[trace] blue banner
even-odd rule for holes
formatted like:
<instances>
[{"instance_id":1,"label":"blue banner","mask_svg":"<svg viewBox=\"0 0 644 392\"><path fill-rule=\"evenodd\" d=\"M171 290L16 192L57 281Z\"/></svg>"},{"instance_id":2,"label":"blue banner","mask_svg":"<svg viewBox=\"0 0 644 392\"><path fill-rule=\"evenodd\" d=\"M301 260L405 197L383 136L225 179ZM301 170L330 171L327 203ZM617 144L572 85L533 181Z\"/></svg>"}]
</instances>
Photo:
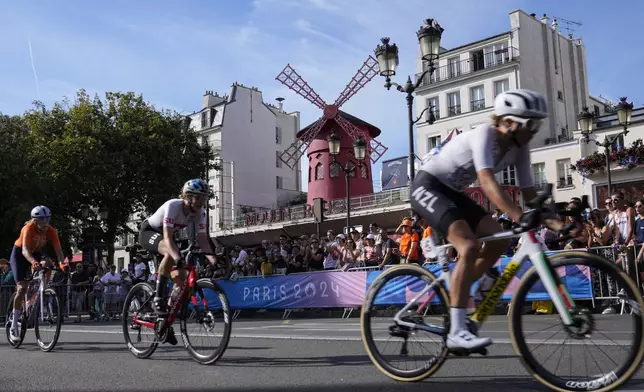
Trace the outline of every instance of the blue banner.
<instances>
[{"instance_id":1,"label":"blue banner","mask_svg":"<svg viewBox=\"0 0 644 392\"><path fill-rule=\"evenodd\" d=\"M361 307L371 284L383 271L368 272L360 271L358 272L318 272L295 274L283 276L252 277L242 278L234 282L227 280L217 281L226 294L232 309L283 309ZM422 280L407 276L402 276L389 281L380 291L375 302L379 305L398 305L405 304L426 286ZM573 299L592 299L592 286L589 267L573 265L557 268L557 272L569 291ZM510 282L502 297L502 301L510 301L521 279L531 266L531 262L526 261ZM537 281L526 296L528 301L549 300L549 296L540 280ZM436 276L440 276L440 265L430 265L425 267ZM509 262L510 258L499 259L496 266L501 272ZM213 307L217 307L219 301L210 294L206 296ZM472 286L472 295L476 290L478 282ZM437 303L438 299L434 297L431 302ZM456 265L451 263L450 270Z\"/></svg>"}]
</instances>

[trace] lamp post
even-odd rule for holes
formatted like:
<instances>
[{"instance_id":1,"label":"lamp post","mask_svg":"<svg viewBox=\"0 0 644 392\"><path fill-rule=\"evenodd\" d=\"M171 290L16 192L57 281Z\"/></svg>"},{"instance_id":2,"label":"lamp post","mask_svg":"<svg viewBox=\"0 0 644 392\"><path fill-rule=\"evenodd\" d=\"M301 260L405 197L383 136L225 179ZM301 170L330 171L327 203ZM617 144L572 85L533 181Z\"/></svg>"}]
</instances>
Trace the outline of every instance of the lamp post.
<instances>
[{"instance_id":1,"label":"lamp post","mask_svg":"<svg viewBox=\"0 0 644 392\"><path fill-rule=\"evenodd\" d=\"M345 175L346 197L346 221L347 231L350 227L350 174L355 172L356 168L360 167L366 156L366 141L362 138L356 139L353 144L354 155L359 164L354 163L349 159L347 159L347 163L343 166L336 161L336 157L339 155L341 147L341 137L333 130L331 134L327 139L329 148L329 152L333 159L330 165L337 165Z\"/></svg>"},{"instance_id":2,"label":"lamp post","mask_svg":"<svg viewBox=\"0 0 644 392\"><path fill-rule=\"evenodd\" d=\"M628 127L631 123L633 104L626 102L627 97L621 97L619 103L616 107L617 115L619 124L622 126L623 130L610 138L606 135L602 143L595 140L591 140L599 147L603 147L605 156L606 171L607 173L608 197L612 191L612 185L610 167L610 149L613 144L620 136L629 134ZM590 136L593 131L593 125L594 115L588 111L588 107L583 107L581 113L577 116L579 128L584 139L587 144L591 141Z\"/></svg>"},{"instance_id":3,"label":"lamp post","mask_svg":"<svg viewBox=\"0 0 644 392\"><path fill-rule=\"evenodd\" d=\"M379 65L380 75L386 77L385 88L389 89L394 85L399 92L406 93L406 98L408 110L409 130L409 168L410 184L415 176L415 170L414 165L415 161L413 128L415 124L419 122L425 111L433 109L430 105L422 111L418 117L414 120L413 113L413 94L417 88L421 85L424 78L429 72L430 76L435 70L434 66L439 57L440 42L444 29L439 25L435 19L425 19L425 25L418 30L417 35L421 52L422 61L428 63L428 67L423 72L413 84L410 75L404 86L390 80L396 73L396 68L399 64L398 47L394 44L389 44L390 38L386 37L381 39L381 45L378 45L374 51ZM431 110L428 122L431 124L435 121L433 110Z\"/></svg>"}]
</instances>

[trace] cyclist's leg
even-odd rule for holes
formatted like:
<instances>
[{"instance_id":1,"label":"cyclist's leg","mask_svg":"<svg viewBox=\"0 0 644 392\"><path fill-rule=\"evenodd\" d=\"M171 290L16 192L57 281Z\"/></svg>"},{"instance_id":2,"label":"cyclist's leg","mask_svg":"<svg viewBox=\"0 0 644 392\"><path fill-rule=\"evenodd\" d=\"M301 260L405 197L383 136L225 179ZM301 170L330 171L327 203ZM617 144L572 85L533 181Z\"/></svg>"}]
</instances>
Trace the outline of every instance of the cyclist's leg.
<instances>
[{"instance_id":1,"label":"cyclist's leg","mask_svg":"<svg viewBox=\"0 0 644 392\"><path fill-rule=\"evenodd\" d=\"M10 258L10 264L13 276L16 283L16 295L13 302L13 313L11 331L14 336L18 336L19 334L17 322L20 316L24 300L24 298L28 285L28 281L25 280L27 274L28 268L31 268L30 263L26 260L22 254L22 248L14 246Z\"/></svg>"},{"instance_id":2,"label":"cyclist's leg","mask_svg":"<svg viewBox=\"0 0 644 392\"><path fill-rule=\"evenodd\" d=\"M441 235L447 238L448 242L452 244L458 253L459 259L453 271L450 286L450 321L451 325L447 343L449 348L457 348L473 349L483 347L492 343L491 339L480 338L470 333L467 327L467 308L471 286L477 276L476 264L480 254L480 245L474 232L487 213L469 197L443 184L434 177L421 171L416 178L412 187L411 205L418 214Z\"/></svg>"},{"instance_id":3,"label":"cyclist's leg","mask_svg":"<svg viewBox=\"0 0 644 392\"><path fill-rule=\"evenodd\" d=\"M167 313L166 299L170 272L174 262L163 240L163 234L150 227L147 221L144 221L141 226L139 237L139 242L143 248L154 254L162 254L163 258L158 269L158 275L156 283L156 287L155 296L153 300L153 305L157 313L162 315Z\"/></svg>"}]
</instances>

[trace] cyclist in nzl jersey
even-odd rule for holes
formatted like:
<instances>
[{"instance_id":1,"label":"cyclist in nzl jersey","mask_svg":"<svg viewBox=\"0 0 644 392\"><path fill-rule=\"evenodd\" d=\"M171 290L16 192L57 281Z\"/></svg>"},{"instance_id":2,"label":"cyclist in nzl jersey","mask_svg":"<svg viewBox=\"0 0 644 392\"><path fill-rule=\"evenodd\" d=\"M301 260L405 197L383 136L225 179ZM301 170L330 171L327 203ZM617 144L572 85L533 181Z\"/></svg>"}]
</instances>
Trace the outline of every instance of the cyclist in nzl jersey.
<instances>
[{"instance_id":1,"label":"cyclist in nzl jersey","mask_svg":"<svg viewBox=\"0 0 644 392\"><path fill-rule=\"evenodd\" d=\"M12 271L17 287L17 294L13 302L13 308L10 332L12 340L19 339L19 327L18 322L27 288L26 276L29 268L39 269L42 266L51 268L52 264L50 260L44 261L40 261L41 255L39 251L46 245L48 241L51 241L58 261L61 263L64 258L60 241L57 232L50 224L51 216L51 212L49 208L45 206L37 206L32 209L31 214L31 220L27 222L21 230L19 238L15 241L10 258L10 263Z\"/></svg>"},{"instance_id":2,"label":"cyclist in nzl jersey","mask_svg":"<svg viewBox=\"0 0 644 392\"><path fill-rule=\"evenodd\" d=\"M512 165L516 167L517 176L524 200L530 200L536 196L530 158L529 142L538 131L542 120L548 116L547 102L541 94L528 90L520 89L501 93L495 98L492 123L480 125L471 131L459 134L442 147L440 151L422 166L412 185L411 205L413 209L454 246L459 255L450 284L450 315L451 325L447 340L447 347L451 350L473 350L482 348L492 343L491 338L479 337L468 329L466 313L471 285L492 267L508 245L506 240L487 243L482 247L477 238L503 231L501 226L481 207L462 191L478 179L483 191L490 201L508 215L512 221L521 224L530 220L531 216L523 216L521 208L510 200L495 179L495 174Z\"/></svg>"},{"instance_id":3,"label":"cyclist in nzl jersey","mask_svg":"<svg viewBox=\"0 0 644 392\"><path fill-rule=\"evenodd\" d=\"M206 253L213 253L207 233L206 211L204 207L207 200L208 190L206 183L200 179L194 179L188 181L184 184L180 198L168 200L151 216L142 223L139 235L139 242L143 248L151 252L163 255L159 268L154 301L154 309L160 316L167 315L167 301L168 279L171 274L172 265L181 259L181 255L173 235L176 230L184 228L189 224L195 224L197 228L196 232L198 245ZM175 270L172 277L174 284L182 284L186 278L185 273L181 274ZM176 346L177 340L171 329L166 341ZM213 256L206 256L213 265L215 261Z\"/></svg>"}]
</instances>

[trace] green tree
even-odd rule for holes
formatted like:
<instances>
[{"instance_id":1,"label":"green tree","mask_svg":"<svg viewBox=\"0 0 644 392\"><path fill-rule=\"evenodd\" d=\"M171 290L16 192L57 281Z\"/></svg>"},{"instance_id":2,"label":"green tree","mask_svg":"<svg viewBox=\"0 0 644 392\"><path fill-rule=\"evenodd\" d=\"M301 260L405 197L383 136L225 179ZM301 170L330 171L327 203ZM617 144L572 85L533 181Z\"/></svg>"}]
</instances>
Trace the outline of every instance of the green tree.
<instances>
[{"instance_id":1,"label":"green tree","mask_svg":"<svg viewBox=\"0 0 644 392\"><path fill-rule=\"evenodd\" d=\"M30 153L28 131L25 123L20 116L8 116L0 114L0 165L0 258L8 258L13 244L17 237L23 223L29 219L29 212L33 205L33 193L30 185L38 182L34 177L29 165Z\"/></svg>"},{"instance_id":2,"label":"green tree","mask_svg":"<svg viewBox=\"0 0 644 392\"><path fill-rule=\"evenodd\" d=\"M51 203L70 219L80 219L80 205L85 204L109 210L108 219L103 224L108 250L108 260L112 262L114 253L113 244L116 237L126 231L126 224L133 213L140 211L148 213L159 207L162 202L177 195L183 182L190 178L202 176L212 156L210 149L199 145L196 133L187 127L182 116L168 111L159 111L152 105L144 101L143 96L132 93L106 93L103 101L98 96L91 98L81 89L72 103L65 101L55 104L50 111L40 104L26 114L25 119L28 126L39 173L58 194L51 196Z\"/></svg>"}]
</instances>

